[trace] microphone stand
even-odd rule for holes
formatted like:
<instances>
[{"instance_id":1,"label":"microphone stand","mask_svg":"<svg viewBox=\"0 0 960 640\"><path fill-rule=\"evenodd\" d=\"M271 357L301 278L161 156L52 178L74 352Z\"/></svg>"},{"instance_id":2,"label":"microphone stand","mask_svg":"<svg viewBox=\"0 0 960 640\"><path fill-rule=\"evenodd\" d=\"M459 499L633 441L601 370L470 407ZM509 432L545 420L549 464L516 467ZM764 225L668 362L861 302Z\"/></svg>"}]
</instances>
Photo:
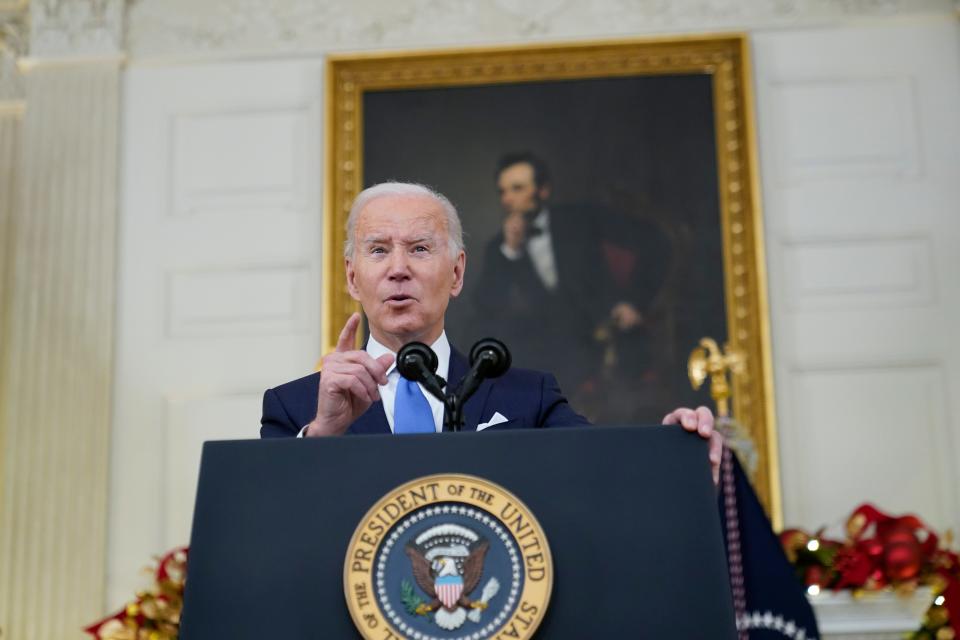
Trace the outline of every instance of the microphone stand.
<instances>
[{"instance_id":1,"label":"microphone stand","mask_svg":"<svg viewBox=\"0 0 960 640\"><path fill-rule=\"evenodd\" d=\"M463 404L467 398L460 399L456 393L448 391L443 399L445 407L443 430L457 432L461 431L464 423L463 408Z\"/></svg>"},{"instance_id":2,"label":"microphone stand","mask_svg":"<svg viewBox=\"0 0 960 640\"><path fill-rule=\"evenodd\" d=\"M498 377L509 369L511 362L509 351L503 343L490 337L476 343L470 352L471 368L458 387L456 391L451 390L444 379L436 374L437 362L436 354L426 344L415 342L405 345L398 354L398 367L403 376L422 383L429 392L443 403L445 408L443 430L456 432L462 430L464 423L463 409L467 401L477 390L484 379Z\"/></svg>"}]
</instances>

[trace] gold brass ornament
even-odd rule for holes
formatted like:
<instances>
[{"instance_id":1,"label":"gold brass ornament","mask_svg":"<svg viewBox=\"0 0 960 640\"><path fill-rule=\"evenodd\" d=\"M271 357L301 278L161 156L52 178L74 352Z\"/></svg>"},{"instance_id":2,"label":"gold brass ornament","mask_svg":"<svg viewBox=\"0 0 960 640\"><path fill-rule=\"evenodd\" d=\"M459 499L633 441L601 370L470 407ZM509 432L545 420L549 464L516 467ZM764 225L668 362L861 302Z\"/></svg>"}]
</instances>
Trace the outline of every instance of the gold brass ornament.
<instances>
[{"instance_id":1,"label":"gold brass ornament","mask_svg":"<svg viewBox=\"0 0 960 640\"><path fill-rule=\"evenodd\" d=\"M728 343L722 351L715 340L709 337L705 337L700 340L699 346L693 349L688 359L688 375L694 389L698 390L709 377L710 383L710 393L717 406L718 417L730 417L729 400L732 394L731 385L728 381L728 374L738 375L746 372L746 362L742 350L733 347Z\"/></svg>"},{"instance_id":2,"label":"gold brass ornament","mask_svg":"<svg viewBox=\"0 0 960 640\"><path fill-rule=\"evenodd\" d=\"M749 430L738 420L729 414L734 379L747 373L746 360L742 351L728 344L722 350L714 339L706 337L701 339L699 346L693 349L688 359L688 375L694 390L698 389L709 380L711 396L717 405L717 415L716 428L724 437L725 445L736 453L750 480L755 483L760 461L760 455L756 443Z\"/></svg>"}]
</instances>

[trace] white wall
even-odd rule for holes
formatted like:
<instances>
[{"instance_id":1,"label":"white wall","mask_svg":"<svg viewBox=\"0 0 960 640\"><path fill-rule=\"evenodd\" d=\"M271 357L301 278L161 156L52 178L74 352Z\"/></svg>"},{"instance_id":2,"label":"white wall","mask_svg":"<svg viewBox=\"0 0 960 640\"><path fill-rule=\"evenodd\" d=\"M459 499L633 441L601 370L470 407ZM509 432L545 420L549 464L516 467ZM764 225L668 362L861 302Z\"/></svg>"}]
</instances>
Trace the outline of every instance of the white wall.
<instances>
[{"instance_id":1,"label":"white wall","mask_svg":"<svg viewBox=\"0 0 960 640\"><path fill-rule=\"evenodd\" d=\"M838 519L864 498L893 510L915 510L939 526L960 524L953 468L960 459L958 344L951 328L960 324L957 258L948 250L958 242L960 74L957 69L958 26L941 2L914 2L918 15L897 16L908 3L787 3L779 2L647 3L536 3L495 2L433 10L414 0L396 3L385 15L365 5L334 14L288 1L266 9L237 0L200 5L142 1L131 6L130 51L124 98L120 281L110 535L109 603L118 604L130 596L150 555L187 542L200 441L211 438L255 437L262 388L305 374L314 366L318 352L322 63L324 50L537 40L633 35L649 29L688 30L752 25L784 497L785 523L813 527ZM853 6L867 6L870 20L855 20Z\"/></svg>"}]
</instances>

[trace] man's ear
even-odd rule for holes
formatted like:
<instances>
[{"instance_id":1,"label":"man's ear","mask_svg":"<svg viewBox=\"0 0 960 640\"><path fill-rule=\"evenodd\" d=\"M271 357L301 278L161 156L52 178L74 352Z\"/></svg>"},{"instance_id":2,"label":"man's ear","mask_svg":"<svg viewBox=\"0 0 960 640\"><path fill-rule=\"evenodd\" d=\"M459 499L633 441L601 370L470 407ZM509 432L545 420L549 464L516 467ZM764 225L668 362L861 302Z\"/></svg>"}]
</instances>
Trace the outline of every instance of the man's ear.
<instances>
[{"instance_id":1,"label":"man's ear","mask_svg":"<svg viewBox=\"0 0 960 640\"><path fill-rule=\"evenodd\" d=\"M551 192L551 187L549 183L548 183L541 186L538 190L538 197L541 201L545 201L549 199Z\"/></svg>"},{"instance_id":2,"label":"man's ear","mask_svg":"<svg viewBox=\"0 0 960 640\"><path fill-rule=\"evenodd\" d=\"M454 281L450 292L451 297L457 297L462 290L464 279L466 257L465 252L461 250L454 264Z\"/></svg>"},{"instance_id":3,"label":"man's ear","mask_svg":"<svg viewBox=\"0 0 960 640\"><path fill-rule=\"evenodd\" d=\"M355 272L350 258L345 258L346 277L348 290L352 298L359 301L359 292L355 282Z\"/></svg>"}]
</instances>

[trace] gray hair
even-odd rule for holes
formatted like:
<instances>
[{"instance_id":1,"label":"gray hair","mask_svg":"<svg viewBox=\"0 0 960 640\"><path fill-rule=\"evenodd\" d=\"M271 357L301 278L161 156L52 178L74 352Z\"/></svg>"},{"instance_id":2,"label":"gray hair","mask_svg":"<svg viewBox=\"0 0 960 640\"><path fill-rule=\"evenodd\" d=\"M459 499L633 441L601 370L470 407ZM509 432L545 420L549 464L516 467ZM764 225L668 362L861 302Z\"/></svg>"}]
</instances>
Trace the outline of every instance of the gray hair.
<instances>
[{"instance_id":1,"label":"gray hair","mask_svg":"<svg viewBox=\"0 0 960 640\"><path fill-rule=\"evenodd\" d=\"M367 188L357 195L351 207L346 224L347 235L344 250L345 257L352 258L356 244L356 228L358 215L366 205L378 198L392 196L423 196L431 198L440 205L446 217L449 249L451 256L455 258L464 248L462 225L456 208L446 196L424 185L416 183L392 182L384 182Z\"/></svg>"}]
</instances>

